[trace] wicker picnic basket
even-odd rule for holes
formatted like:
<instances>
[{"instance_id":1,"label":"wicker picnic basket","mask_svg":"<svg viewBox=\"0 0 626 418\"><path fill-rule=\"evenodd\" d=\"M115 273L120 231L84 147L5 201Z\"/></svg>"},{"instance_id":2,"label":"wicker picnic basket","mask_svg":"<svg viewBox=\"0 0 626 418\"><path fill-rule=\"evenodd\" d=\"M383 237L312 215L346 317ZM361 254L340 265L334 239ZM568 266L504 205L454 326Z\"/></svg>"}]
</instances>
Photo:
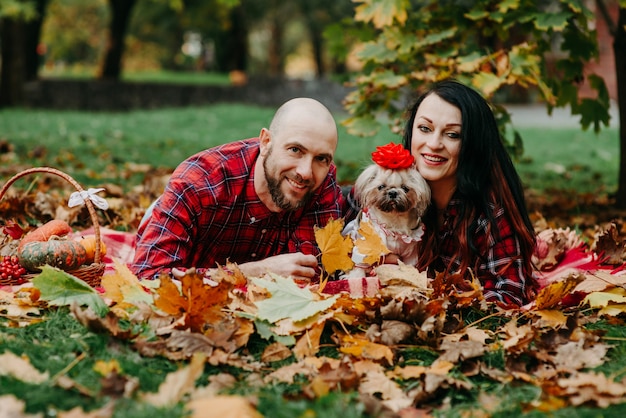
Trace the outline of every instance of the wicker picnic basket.
<instances>
[{"instance_id":1,"label":"wicker picnic basket","mask_svg":"<svg viewBox=\"0 0 626 418\"><path fill-rule=\"evenodd\" d=\"M93 226L95 238L95 251L93 264L80 266L79 268L66 272L84 281L92 287L98 287L105 270L105 264L101 261L102 257L101 250L101 238L98 217L94 206L90 199L85 199L84 201L89 213ZM0 191L0 201L10 186L18 179L33 173L53 174L62 178L68 182L81 194L84 190L80 184L67 174L59 170L49 167L34 167L23 171L15 175L7 181ZM9 279L4 281L0 277L0 285L11 285L18 284L35 276L37 274L25 274L18 279Z\"/></svg>"}]
</instances>

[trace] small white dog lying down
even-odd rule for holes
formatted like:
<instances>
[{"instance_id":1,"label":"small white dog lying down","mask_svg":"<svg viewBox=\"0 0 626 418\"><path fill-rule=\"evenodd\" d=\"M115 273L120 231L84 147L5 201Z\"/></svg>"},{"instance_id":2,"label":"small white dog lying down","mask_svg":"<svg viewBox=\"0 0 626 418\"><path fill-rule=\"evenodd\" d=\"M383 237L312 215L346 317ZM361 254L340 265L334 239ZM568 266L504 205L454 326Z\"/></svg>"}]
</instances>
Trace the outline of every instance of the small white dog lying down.
<instances>
[{"instance_id":1,"label":"small white dog lying down","mask_svg":"<svg viewBox=\"0 0 626 418\"><path fill-rule=\"evenodd\" d=\"M408 150L392 143L382 147L378 147L376 152L372 153L373 159L376 163L367 167L357 178L354 189L354 197L362 210L357 217L345 226L342 235L351 237L355 241L358 237L359 223L368 219L387 247L403 264L415 266L418 260L417 244L423 234L422 217L430 203L431 195L430 188L414 166L414 159ZM352 277L366 273L372 267L362 261L364 257L355 246L352 253L352 258L356 266L353 272L347 275ZM380 157L380 152L385 152L386 158Z\"/></svg>"}]
</instances>

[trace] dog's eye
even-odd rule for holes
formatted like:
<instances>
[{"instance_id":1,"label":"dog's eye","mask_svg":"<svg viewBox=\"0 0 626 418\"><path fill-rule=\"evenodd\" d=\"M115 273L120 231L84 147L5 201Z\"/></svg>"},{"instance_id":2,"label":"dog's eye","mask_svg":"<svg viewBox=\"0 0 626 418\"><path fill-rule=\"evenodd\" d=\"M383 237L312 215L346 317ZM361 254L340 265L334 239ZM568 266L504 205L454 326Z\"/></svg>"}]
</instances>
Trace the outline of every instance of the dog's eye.
<instances>
[{"instance_id":1,"label":"dog's eye","mask_svg":"<svg viewBox=\"0 0 626 418\"><path fill-rule=\"evenodd\" d=\"M382 190L386 187L384 186L386 185L382 184L378 186L378 190Z\"/></svg>"},{"instance_id":2,"label":"dog's eye","mask_svg":"<svg viewBox=\"0 0 626 418\"><path fill-rule=\"evenodd\" d=\"M406 194L407 191L408 193L410 189L406 185L402 185L401 187L402 189Z\"/></svg>"}]
</instances>

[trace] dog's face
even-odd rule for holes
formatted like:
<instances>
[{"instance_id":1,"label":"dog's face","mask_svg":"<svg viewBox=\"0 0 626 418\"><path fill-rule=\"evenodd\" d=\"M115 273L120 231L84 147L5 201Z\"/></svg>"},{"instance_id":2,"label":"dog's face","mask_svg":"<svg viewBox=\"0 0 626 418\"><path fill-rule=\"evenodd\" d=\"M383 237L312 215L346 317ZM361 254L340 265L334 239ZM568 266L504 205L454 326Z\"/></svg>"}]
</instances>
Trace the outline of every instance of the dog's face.
<instances>
[{"instance_id":1,"label":"dog's face","mask_svg":"<svg viewBox=\"0 0 626 418\"><path fill-rule=\"evenodd\" d=\"M429 186L419 173L414 167L400 170L392 170L383 168L373 163L365 169L359 176L355 184L355 197L363 208L376 208L378 212L388 218L394 215L412 212L417 217L422 217L430 201L431 195Z\"/></svg>"}]
</instances>

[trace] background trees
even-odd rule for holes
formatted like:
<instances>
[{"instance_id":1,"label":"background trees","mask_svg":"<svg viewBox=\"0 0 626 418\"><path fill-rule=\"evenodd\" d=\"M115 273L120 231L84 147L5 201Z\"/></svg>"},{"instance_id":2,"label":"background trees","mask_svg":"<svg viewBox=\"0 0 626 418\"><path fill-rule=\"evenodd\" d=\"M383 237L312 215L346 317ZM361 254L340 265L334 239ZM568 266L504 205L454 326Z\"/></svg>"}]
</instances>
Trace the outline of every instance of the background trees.
<instances>
[{"instance_id":1,"label":"background trees","mask_svg":"<svg viewBox=\"0 0 626 418\"><path fill-rule=\"evenodd\" d=\"M509 99L522 90L537 89L549 112L556 107L569 107L573 115L579 115L583 130L592 127L596 130L609 123L610 99L604 80L596 74L587 72L584 65L598 57L598 45L594 23L596 18L585 2L574 0L539 2L527 0L505 1L492 0L460 1L425 1L418 4L407 0L357 0L358 4L355 10L355 25L363 24L374 29L358 55L364 65L363 72L354 78L355 90L348 96L346 109L352 114L347 123L353 133L371 134L380 128L381 113L389 119L392 129L400 130L399 117L409 101L425 84L448 77L454 77L473 86L489 98L506 94ZM614 29L614 46L618 83L620 118L621 166L617 205L626 208L626 69L624 65L626 46L624 42L626 1L596 0L597 7L605 11L619 7L620 22L609 22ZM510 117L502 106L497 109L504 136L509 137L512 151L521 151L521 137L509 125ZM580 94L582 87L586 87L592 94L584 96ZM610 12L603 15L610 20Z\"/></svg>"},{"instance_id":2,"label":"background trees","mask_svg":"<svg viewBox=\"0 0 626 418\"><path fill-rule=\"evenodd\" d=\"M585 70L587 64L599 55L594 22L603 15L612 31L618 83L622 152L622 161L626 161L626 53L625 26L626 0L597 0L593 3L579 0L556 0L541 2L530 0L418 1L402 0L296 0L288 2L264 0L3 0L0 4L0 36L2 59L0 86L0 106L20 105L24 83L37 79L41 63L98 67L97 77L116 80L128 69L166 69L227 72L234 71L276 77L300 67L299 57L306 56L312 63L309 73L299 72L298 76L333 77L350 69L354 48L358 48L358 70L351 79L354 90L346 99L346 109L351 114L347 124L353 133L371 134L381 127L381 121L390 121L391 128L399 131L398 117L410 98L426 84L437 79L453 76L472 85L498 103L537 93L546 104L548 113L555 107L569 107L574 115L580 115L582 128L599 129L608 123L609 95L602 78ZM505 127L510 119L504 109L499 109L499 116L513 152L520 152L522 142L515 130ZM621 166L618 204L626 208L626 163ZM580 95L582 86L592 94ZM591 5L601 13L593 13Z\"/></svg>"}]
</instances>

